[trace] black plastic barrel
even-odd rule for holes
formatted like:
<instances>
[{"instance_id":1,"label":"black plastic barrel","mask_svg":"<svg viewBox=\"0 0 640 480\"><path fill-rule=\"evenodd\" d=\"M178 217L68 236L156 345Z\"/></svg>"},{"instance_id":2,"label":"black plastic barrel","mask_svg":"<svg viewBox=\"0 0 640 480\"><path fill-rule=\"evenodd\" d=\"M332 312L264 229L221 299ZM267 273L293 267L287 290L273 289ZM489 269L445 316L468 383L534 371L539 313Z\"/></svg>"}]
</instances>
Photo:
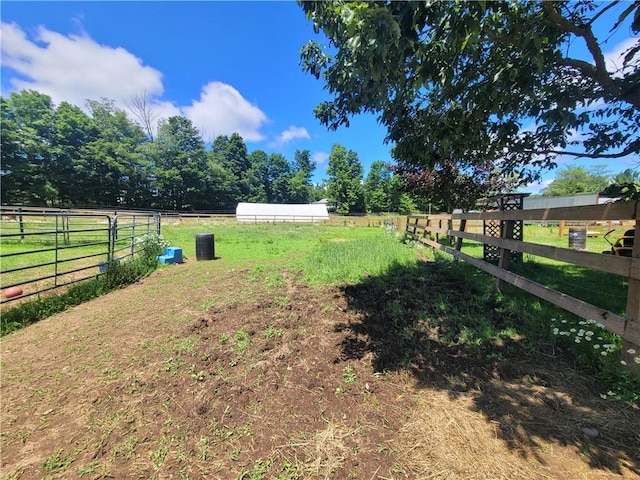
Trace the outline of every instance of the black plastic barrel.
<instances>
[{"instance_id":1,"label":"black plastic barrel","mask_svg":"<svg viewBox=\"0 0 640 480\"><path fill-rule=\"evenodd\" d=\"M196 234L196 261L207 260L211 260L215 259L215 253L214 234L206 233L201 234Z\"/></svg>"},{"instance_id":2,"label":"black plastic barrel","mask_svg":"<svg viewBox=\"0 0 640 480\"><path fill-rule=\"evenodd\" d=\"M586 249L587 230L584 228L569 228L569 248L580 249Z\"/></svg>"}]
</instances>

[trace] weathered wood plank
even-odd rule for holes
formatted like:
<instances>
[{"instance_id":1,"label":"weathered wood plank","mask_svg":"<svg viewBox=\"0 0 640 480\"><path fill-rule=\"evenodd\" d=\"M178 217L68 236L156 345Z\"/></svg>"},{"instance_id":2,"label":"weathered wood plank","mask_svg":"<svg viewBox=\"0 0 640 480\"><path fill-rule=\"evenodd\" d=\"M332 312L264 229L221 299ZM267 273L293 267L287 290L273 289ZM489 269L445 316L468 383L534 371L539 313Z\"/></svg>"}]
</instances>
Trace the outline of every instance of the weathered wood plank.
<instances>
[{"instance_id":1,"label":"weathered wood plank","mask_svg":"<svg viewBox=\"0 0 640 480\"><path fill-rule=\"evenodd\" d=\"M600 205L573 207L565 207L542 209L525 210L493 212L452 214L454 219L480 220L552 220L556 221L564 220L587 221L620 220L630 220L636 218L637 202L620 202Z\"/></svg>"},{"instance_id":2,"label":"weathered wood plank","mask_svg":"<svg viewBox=\"0 0 640 480\"><path fill-rule=\"evenodd\" d=\"M640 370L640 367L634 361L636 355L640 356L640 279L634 278L630 278L628 287L626 311L627 323L622 345L622 358L629 365ZM640 211L636 219L634 243L632 254L633 260L637 262L640 258ZM634 354L628 353L635 350Z\"/></svg>"},{"instance_id":3,"label":"weathered wood plank","mask_svg":"<svg viewBox=\"0 0 640 480\"><path fill-rule=\"evenodd\" d=\"M478 268L519 288L562 308L583 318L595 321L605 326L607 330L620 336L627 341L637 346L640 342L640 329L630 328L625 329L627 324L626 318L611 312L557 291L521 276L502 269L497 266L463 253L454 249L430 240L423 237L420 242L446 252Z\"/></svg>"},{"instance_id":4,"label":"weathered wood plank","mask_svg":"<svg viewBox=\"0 0 640 480\"><path fill-rule=\"evenodd\" d=\"M500 249L500 255L498 263L498 267L504 270L508 270L509 268L511 257L511 249L502 246ZM505 222L504 228L501 229L501 240L513 239L513 231L515 222L513 220L509 220ZM496 284L499 291L502 292L506 289L506 281L502 279L498 278Z\"/></svg>"},{"instance_id":5,"label":"weathered wood plank","mask_svg":"<svg viewBox=\"0 0 640 480\"><path fill-rule=\"evenodd\" d=\"M429 226L424 228L425 231L431 233L436 233L446 235L448 235L452 230L449 229L445 227Z\"/></svg>"},{"instance_id":6,"label":"weathered wood plank","mask_svg":"<svg viewBox=\"0 0 640 480\"><path fill-rule=\"evenodd\" d=\"M459 230L458 233L463 232L465 232L466 228L467 220L463 218L460 222ZM460 251L462 247L463 239L461 236L457 235L456 246L456 250Z\"/></svg>"},{"instance_id":7,"label":"weathered wood plank","mask_svg":"<svg viewBox=\"0 0 640 480\"><path fill-rule=\"evenodd\" d=\"M458 236L470 240L512 250L569 263L623 276L640 279L640 259L635 260L635 268L631 258L570 249L508 239L504 239L454 230L447 233L453 236Z\"/></svg>"}]
</instances>

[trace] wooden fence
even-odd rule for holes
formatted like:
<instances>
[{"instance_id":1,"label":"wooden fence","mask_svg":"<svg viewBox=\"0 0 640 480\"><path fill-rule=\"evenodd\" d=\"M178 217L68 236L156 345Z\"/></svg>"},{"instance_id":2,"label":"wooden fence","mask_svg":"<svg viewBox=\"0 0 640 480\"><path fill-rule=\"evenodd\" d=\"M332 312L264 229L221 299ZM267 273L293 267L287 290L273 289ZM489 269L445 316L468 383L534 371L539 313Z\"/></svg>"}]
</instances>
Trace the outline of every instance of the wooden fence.
<instances>
[{"instance_id":1,"label":"wooden fence","mask_svg":"<svg viewBox=\"0 0 640 480\"><path fill-rule=\"evenodd\" d=\"M587 320L594 320L623 339L623 360L633 360L634 355L627 354L628 349L640 352L640 227L639 201L590 206L552 208L546 209L436 215L407 216L404 228L405 234L422 243L452 255L485 271L497 278L497 287L502 290L506 284L511 284L560 307ZM551 259L614 274L628 278L626 312L623 316L575 298L522 276L509 271L512 252L520 252ZM555 222L570 220L574 221L591 222L631 222L632 228L635 224L634 246L631 257L604 254L527 242L512 239L514 226L526 222L544 221ZM466 254L461 251L464 239L478 242L498 248L498 265ZM470 232L467 226L471 222L500 222L499 237ZM452 246L444 245L439 241L442 236L456 238Z\"/></svg>"}]
</instances>

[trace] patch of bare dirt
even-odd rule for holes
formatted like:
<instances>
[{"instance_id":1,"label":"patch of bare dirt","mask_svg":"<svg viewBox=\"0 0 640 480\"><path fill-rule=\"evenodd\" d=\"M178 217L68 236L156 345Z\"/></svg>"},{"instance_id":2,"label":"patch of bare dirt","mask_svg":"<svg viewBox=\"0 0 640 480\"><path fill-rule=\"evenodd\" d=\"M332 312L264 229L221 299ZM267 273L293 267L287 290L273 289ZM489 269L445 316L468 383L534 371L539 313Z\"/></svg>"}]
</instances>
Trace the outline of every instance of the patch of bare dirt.
<instances>
[{"instance_id":1,"label":"patch of bare dirt","mask_svg":"<svg viewBox=\"0 0 640 480\"><path fill-rule=\"evenodd\" d=\"M383 340L384 325L361 308L367 292L352 289L306 287L296 272L285 271L277 287L249 270L225 270L224 261L190 263L162 269L145 280L2 338L2 477L7 479L72 478L312 479L375 478L495 479L638 478L640 474L639 411L599 398L583 378L559 362L543 365L535 361L498 365L466 358L459 351L429 348L434 361L400 367L403 352ZM597 437L584 434L586 426L597 432ZM428 333L415 339L429 343Z\"/></svg>"}]
</instances>

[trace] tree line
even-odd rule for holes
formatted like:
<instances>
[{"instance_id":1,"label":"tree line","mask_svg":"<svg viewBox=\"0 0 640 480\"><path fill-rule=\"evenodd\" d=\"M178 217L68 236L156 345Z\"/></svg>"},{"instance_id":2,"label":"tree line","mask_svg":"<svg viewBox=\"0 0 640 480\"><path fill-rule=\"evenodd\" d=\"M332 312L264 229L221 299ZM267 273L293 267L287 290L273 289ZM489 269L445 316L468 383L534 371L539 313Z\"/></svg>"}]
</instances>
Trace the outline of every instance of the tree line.
<instances>
[{"instance_id":1,"label":"tree line","mask_svg":"<svg viewBox=\"0 0 640 480\"><path fill-rule=\"evenodd\" d=\"M159 121L156 136L148 124L135 122L111 100L87 100L88 114L78 107L64 101L56 107L49 96L32 90L24 90L0 99L1 117L1 203L37 206L100 206L180 210L234 210L238 202L307 203L329 197L339 213L394 211L411 211L418 207L418 199L400 191L399 181L390 166L381 161L374 162L365 180L358 154L338 144L334 145L329 156L328 180L318 185L311 181L316 166L308 150L297 150L292 162L279 153L268 154L260 149L249 152L242 137L236 133L229 136L218 136L208 146L190 120L179 115Z\"/></svg>"}]
</instances>

